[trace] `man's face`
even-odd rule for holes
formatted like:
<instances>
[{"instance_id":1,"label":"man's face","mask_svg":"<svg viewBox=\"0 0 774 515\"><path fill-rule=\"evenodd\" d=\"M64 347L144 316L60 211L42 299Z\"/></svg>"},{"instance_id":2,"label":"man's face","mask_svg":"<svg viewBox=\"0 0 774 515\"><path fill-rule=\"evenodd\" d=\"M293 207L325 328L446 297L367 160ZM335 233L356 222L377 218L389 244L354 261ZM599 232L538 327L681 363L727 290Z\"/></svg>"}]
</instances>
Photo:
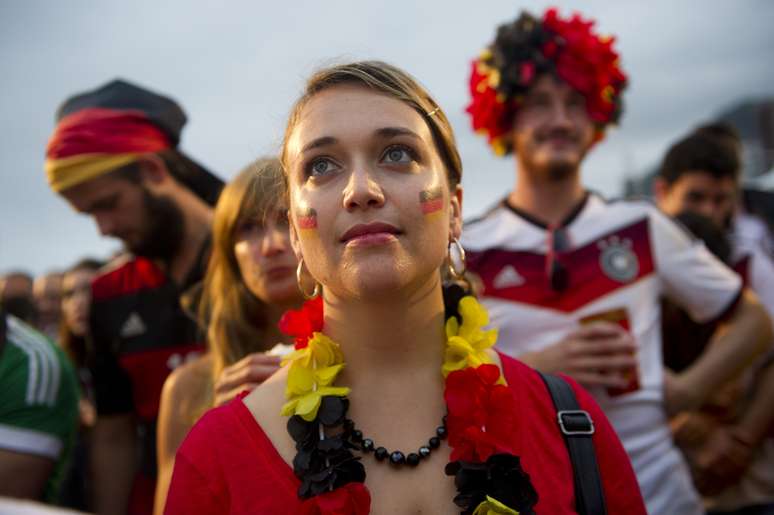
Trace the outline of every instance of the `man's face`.
<instances>
[{"instance_id":1,"label":"man's face","mask_svg":"<svg viewBox=\"0 0 774 515\"><path fill-rule=\"evenodd\" d=\"M513 131L514 152L525 171L539 175L550 180L560 180L576 172L582 160L592 145L594 133L594 125L587 112L585 98L564 82L557 79L550 75L544 75L537 79L527 94L515 117Z\"/></svg>"},{"instance_id":2,"label":"man's face","mask_svg":"<svg viewBox=\"0 0 774 515\"><path fill-rule=\"evenodd\" d=\"M718 178L707 172L701 171L693 171L684 173L671 185L660 179L656 185L656 198L659 206L663 211L671 216L675 216L685 211L697 213L712 219L718 227L725 228L733 214L735 204L737 189L736 181L730 177Z\"/></svg>"},{"instance_id":3,"label":"man's face","mask_svg":"<svg viewBox=\"0 0 774 515\"><path fill-rule=\"evenodd\" d=\"M135 254L151 258L172 258L179 247L183 234L183 217L180 209L170 197L154 194L140 182L135 182L107 174L77 185L61 193L76 211L89 215L94 219L101 235L117 238L123 242L127 249Z\"/></svg>"}]
</instances>

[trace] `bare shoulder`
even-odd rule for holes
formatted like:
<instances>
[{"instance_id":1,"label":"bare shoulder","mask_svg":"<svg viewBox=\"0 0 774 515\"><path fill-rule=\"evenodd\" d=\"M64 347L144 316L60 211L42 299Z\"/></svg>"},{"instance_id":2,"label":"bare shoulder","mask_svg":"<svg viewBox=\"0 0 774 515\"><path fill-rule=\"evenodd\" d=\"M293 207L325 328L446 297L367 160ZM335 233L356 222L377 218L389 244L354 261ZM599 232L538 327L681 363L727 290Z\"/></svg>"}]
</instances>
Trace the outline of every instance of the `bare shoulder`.
<instances>
[{"instance_id":1,"label":"bare shoulder","mask_svg":"<svg viewBox=\"0 0 774 515\"><path fill-rule=\"evenodd\" d=\"M287 418L279 414L285 401L285 388L287 379L288 367L283 367L275 373L263 383L257 387L243 399L245 404L265 434L285 461L291 463L295 454L294 443L286 431Z\"/></svg>"},{"instance_id":2,"label":"bare shoulder","mask_svg":"<svg viewBox=\"0 0 774 515\"><path fill-rule=\"evenodd\" d=\"M212 359L209 354L205 354L191 361L185 363L177 367L173 370L165 381L164 388L170 395L179 395L184 394L192 388L200 387L201 383L209 379L212 363Z\"/></svg>"},{"instance_id":3,"label":"bare shoulder","mask_svg":"<svg viewBox=\"0 0 774 515\"><path fill-rule=\"evenodd\" d=\"M212 358L208 353L174 369L167 378L164 384L161 397L161 403L177 413L188 413L197 408L209 397L209 391L211 387L211 376Z\"/></svg>"},{"instance_id":4,"label":"bare shoulder","mask_svg":"<svg viewBox=\"0 0 774 515\"><path fill-rule=\"evenodd\" d=\"M287 367L283 367L276 372L244 398L244 403L256 419L263 426L262 420L266 418L276 418L280 411L285 401L285 395L284 395L287 379Z\"/></svg>"}]
</instances>

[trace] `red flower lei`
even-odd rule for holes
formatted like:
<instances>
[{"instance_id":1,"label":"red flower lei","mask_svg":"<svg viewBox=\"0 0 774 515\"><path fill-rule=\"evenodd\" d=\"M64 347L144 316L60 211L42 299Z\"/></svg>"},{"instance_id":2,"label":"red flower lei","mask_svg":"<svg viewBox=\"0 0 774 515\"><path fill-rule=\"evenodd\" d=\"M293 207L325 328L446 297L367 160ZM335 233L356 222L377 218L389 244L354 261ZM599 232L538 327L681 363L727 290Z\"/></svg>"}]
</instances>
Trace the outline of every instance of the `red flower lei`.
<instances>
[{"instance_id":1,"label":"red flower lei","mask_svg":"<svg viewBox=\"0 0 774 515\"><path fill-rule=\"evenodd\" d=\"M458 306L458 313L446 322L447 348L442 369L446 376L444 397L447 405L447 420L448 442L452 450L447 475L462 474L463 484L471 466L476 470L491 468L489 475L505 474L522 479L504 491L482 485L482 480L468 481L472 486L455 498L456 503L470 513L477 507L485 507L494 502L500 502L507 509L515 510L506 504L518 489L522 499L532 499L532 505L538 498L522 469L511 445L517 424L515 400L498 367L489 361L487 350L496 341L496 330L481 330L488 322L488 315L473 297L463 297ZM296 366L301 379L317 372L329 379L323 386L330 387L330 370L344 367L337 344L322 334L323 318L323 303L319 297L305 303L301 309L287 312L280 322L280 329L296 338L296 352L287 359L291 366L290 375ZM303 515L365 515L370 512L370 494L363 482L364 472L362 477L336 486L331 482L331 489L304 499L297 513ZM316 427L320 415L315 411L313 420L294 415L294 429L290 432L300 447L309 443L303 435L304 427ZM299 396L318 391L316 385L308 392L287 393L290 401L283 410L284 415L297 410ZM519 509L524 514L533 513L529 504ZM321 480L319 473L313 476L298 476L303 479ZM313 363L323 362L322 370ZM295 383L289 375L288 384ZM294 432L302 432L298 439ZM347 402L342 393L345 406Z\"/></svg>"},{"instance_id":2,"label":"red flower lei","mask_svg":"<svg viewBox=\"0 0 774 515\"><path fill-rule=\"evenodd\" d=\"M556 8L549 8L540 21L525 13L513 24L504 26L499 30L507 32L507 37L500 37L474 61L470 82L471 102L466 110L471 115L473 130L485 134L495 153L502 155L509 153L512 145L507 136L523 96L540 73L553 72L585 97L588 114L596 126L595 142L603 138L606 127L619 119L622 111L621 93L626 86L627 78L619 66L619 54L612 48L615 38L600 36L593 31L594 22L575 14L569 19L561 19Z\"/></svg>"},{"instance_id":3,"label":"red flower lei","mask_svg":"<svg viewBox=\"0 0 774 515\"><path fill-rule=\"evenodd\" d=\"M295 340L295 349L302 349L306 347L314 332L318 332L322 331L323 325L323 301L320 295L308 301L298 310L289 310L283 314L278 324L280 331L289 336L293 336Z\"/></svg>"}]
</instances>

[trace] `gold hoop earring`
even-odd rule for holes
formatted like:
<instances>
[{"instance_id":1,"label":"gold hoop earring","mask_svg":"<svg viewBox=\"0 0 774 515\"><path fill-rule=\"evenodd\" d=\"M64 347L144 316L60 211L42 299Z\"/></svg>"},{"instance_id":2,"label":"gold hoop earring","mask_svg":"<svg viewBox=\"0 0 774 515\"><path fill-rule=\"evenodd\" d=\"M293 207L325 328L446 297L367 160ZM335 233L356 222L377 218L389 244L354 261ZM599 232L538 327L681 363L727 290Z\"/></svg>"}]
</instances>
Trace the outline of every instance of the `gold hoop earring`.
<instances>
[{"instance_id":1,"label":"gold hoop earring","mask_svg":"<svg viewBox=\"0 0 774 515\"><path fill-rule=\"evenodd\" d=\"M311 294L310 294L304 290L302 282L302 272L304 264L303 257L299 261L296 272L297 283L299 290L303 296L307 299L311 299L316 297L320 294L321 286L319 282L315 281L314 289Z\"/></svg>"},{"instance_id":2,"label":"gold hoop earring","mask_svg":"<svg viewBox=\"0 0 774 515\"><path fill-rule=\"evenodd\" d=\"M466 271L466 255L464 249L457 238L453 238L449 243L448 252L448 269L452 277L458 280L465 281L467 280L465 275ZM452 252L452 247L455 247L461 267L461 269L458 269Z\"/></svg>"}]
</instances>

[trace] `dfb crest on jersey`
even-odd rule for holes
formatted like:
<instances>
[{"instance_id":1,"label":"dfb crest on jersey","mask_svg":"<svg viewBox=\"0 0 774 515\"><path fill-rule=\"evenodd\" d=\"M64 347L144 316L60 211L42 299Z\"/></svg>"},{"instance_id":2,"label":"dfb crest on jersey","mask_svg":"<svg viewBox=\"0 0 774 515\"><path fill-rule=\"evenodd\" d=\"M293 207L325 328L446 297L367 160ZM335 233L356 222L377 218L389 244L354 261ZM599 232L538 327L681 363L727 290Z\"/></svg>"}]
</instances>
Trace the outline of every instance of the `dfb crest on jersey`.
<instances>
[{"instance_id":1,"label":"dfb crest on jersey","mask_svg":"<svg viewBox=\"0 0 774 515\"><path fill-rule=\"evenodd\" d=\"M599 259L600 266L602 270L609 278L622 283L630 281L637 277L639 270L639 262L637 256L632 249L632 243L630 239L626 238L622 239L617 236L612 236L598 242L598 246L601 252Z\"/></svg>"}]
</instances>

